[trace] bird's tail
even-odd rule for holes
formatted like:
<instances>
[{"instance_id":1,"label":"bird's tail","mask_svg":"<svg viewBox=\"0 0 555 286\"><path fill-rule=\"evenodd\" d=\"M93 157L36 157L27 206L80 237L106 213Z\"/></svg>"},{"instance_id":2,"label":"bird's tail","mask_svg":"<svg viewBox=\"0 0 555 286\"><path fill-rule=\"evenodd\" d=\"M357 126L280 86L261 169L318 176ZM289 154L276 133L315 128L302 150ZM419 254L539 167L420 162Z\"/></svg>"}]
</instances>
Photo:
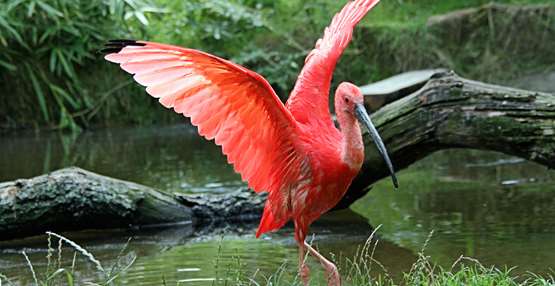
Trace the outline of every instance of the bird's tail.
<instances>
[{"instance_id":1,"label":"bird's tail","mask_svg":"<svg viewBox=\"0 0 555 286\"><path fill-rule=\"evenodd\" d=\"M264 233L279 229L280 228L289 220L287 219L279 219L274 216L271 210L271 206L270 206L269 202L266 202L262 218L261 219L256 235L257 238Z\"/></svg>"}]
</instances>

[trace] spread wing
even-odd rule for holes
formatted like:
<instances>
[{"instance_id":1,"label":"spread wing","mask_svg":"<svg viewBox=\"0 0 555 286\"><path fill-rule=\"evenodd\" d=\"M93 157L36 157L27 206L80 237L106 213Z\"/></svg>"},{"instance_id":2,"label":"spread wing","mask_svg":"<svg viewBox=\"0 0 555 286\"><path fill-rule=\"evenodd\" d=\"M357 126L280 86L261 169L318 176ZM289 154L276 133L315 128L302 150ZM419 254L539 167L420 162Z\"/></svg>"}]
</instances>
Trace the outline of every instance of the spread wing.
<instances>
[{"instance_id":1,"label":"spread wing","mask_svg":"<svg viewBox=\"0 0 555 286\"><path fill-rule=\"evenodd\" d=\"M104 57L109 61L120 64L122 69L134 75L135 80L146 87L148 93L159 100L162 105L190 118L193 125L197 126L200 134L209 140L214 139L216 144L220 145L229 162L254 191L269 191L275 207L283 206L287 198L280 193L280 189L287 189L288 184L295 183L298 179L300 170L305 158L294 143L298 132L297 123L264 78L248 69L212 55L196 50L149 42L121 40L109 42L104 52L110 53Z\"/></svg>"},{"instance_id":2,"label":"spread wing","mask_svg":"<svg viewBox=\"0 0 555 286\"><path fill-rule=\"evenodd\" d=\"M356 0L348 2L341 11L335 15L330 25L325 30L323 37L317 41L315 49L310 52L305 61L305 65L298 78L294 89L286 105L294 117L299 123L308 124L321 122L322 118L331 123L331 118L329 110L329 91L333 73L337 62L351 40L354 27L380 0Z\"/></svg>"}]
</instances>

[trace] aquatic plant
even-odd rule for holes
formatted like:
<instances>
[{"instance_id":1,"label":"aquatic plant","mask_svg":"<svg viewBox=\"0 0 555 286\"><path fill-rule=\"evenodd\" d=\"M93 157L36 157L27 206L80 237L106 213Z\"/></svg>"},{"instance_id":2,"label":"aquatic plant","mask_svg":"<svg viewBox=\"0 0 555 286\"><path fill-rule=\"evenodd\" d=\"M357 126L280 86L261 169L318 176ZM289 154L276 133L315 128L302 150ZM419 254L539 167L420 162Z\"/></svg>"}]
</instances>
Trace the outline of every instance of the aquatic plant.
<instances>
[{"instance_id":1,"label":"aquatic plant","mask_svg":"<svg viewBox=\"0 0 555 286\"><path fill-rule=\"evenodd\" d=\"M455 260L451 267L445 268L435 265L425 253L426 248L431 238L431 234L417 255L417 259L413 264L409 271L404 273L400 278L393 278L385 267L373 257L375 250L379 243L373 232L352 258L344 257L337 258L340 272L344 275L344 285L361 286L395 286L410 285L429 286L492 285L515 286L555 286L555 272L549 275L543 275L532 273L517 274L514 268L499 268L492 266L485 266L475 259L468 257L462 256ZM64 284L70 286L84 284L79 279L77 268L77 255L82 255L97 269L97 281L86 281L84 285L126 285L119 279L132 266L136 259L135 255L130 256L126 253L129 239L118 255L116 261L110 268L104 268L99 260L90 252L75 242L63 236L49 232L48 239L47 265L44 273L37 272L31 260L23 254L29 268L29 275L37 286L51 286ZM298 275L290 275L297 272L296 265L290 265L286 262L279 266L275 272L267 274L257 270L253 273L247 273L245 265L238 255L230 262L222 265L219 256L222 252L221 243L217 254L214 259L216 268L220 269L212 282L212 286L277 286L281 285L296 286L302 285ZM63 243L70 245L74 251L71 265L64 266L61 260ZM12 281L6 276L0 273L0 285L18 285L16 281ZM311 281L311 285L325 285L326 281ZM160 281L160 285L171 285L165 281ZM52 246L57 239L57 247ZM177 281L175 285L183 285Z\"/></svg>"},{"instance_id":2,"label":"aquatic plant","mask_svg":"<svg viewBox=\"0 0 555 286\"><path fill-rule=\"evenodd\" d=\"M97 271L97 281L88 281L84 284L91 286L96 286L113 285L119 276L126 271L132 266L136 259L135 255L126 255L127 248L131 239L130 238L121 250L110 268L104 268L99 260L90 252L75 242L61 235L51 232L47 232L48 249L46 257L47 263L43 273L38 273L25 251L21 253L25 260L29 270L32 280L36 286L48 286L65 285L70 286L83 284L78 279L76 269L77 255L80 254L88 261L94 265ZM68 245L74 250L72 262L69 266L62 265L62 247L64 243ZM12 286L19 285L0 272L0 285L8 285ZM55 250L52 245L53 239L57 239L58 243ZM56 253L57 259L53 260L54 253Z\"/></svg>"},{"instance_id":3,"label":"aquatic plant","mask_svg":"<svg viewBox=\"0 0 555 286\"><path fill-rule=\"evenodd\" d=\"M461 256L447 269L434 264L429 256L425 256L425 250L430 238L431 234L421 250L417 255L417 259L408 272L403 273L402 277L398 279L391 277L388 271L380 262L372 257L379 241L374 239L372 235L365 244L361 246L353 258L339 258L340 271L344 276L344 285L361 286L400 286L404 285L433 286L455 286L466 285L470 286L491 285L518 286L555 286L555 273L548 275L541 275L533 273L518 274L514 271L516 267L500 269L494 266L486 267L477 260L469 257ZM234 268L232 264L228 266L233 274L217 281L213 285L269 286L284 285L302 286L298 276L291 278L286 273L296 271L296 267L292 269L283 264L272 275L265 275L257 271L253 274L246 273L239 268ZM326 281L311 281L311 285L326 285Z\"/></svg>"}]
</instances>

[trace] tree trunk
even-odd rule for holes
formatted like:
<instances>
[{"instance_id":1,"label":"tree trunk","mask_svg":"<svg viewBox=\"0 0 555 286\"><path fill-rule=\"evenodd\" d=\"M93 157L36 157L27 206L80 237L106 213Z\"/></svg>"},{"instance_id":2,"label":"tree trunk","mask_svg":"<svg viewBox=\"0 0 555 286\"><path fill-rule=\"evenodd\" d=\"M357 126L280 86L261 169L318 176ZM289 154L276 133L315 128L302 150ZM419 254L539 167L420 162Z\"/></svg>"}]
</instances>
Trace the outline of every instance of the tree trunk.
<instances>
[{"instance_id":1,"label":"tree trunk","mask_svg":"<svg viewBox=\"0 0 555 286\"><path fill-rule=\"evenodd\" d=\"M451 72L437 74L421 89L405 97L384 106L376 112L371 117L387 147L393 163L397 170L405 168L435 151L452 148L466 148L496 151L530 160L546 166L551 169L555 168L555 95L551 94L516 89L483 83L462 78ZM343 207L349 205L369 191L368 186L389 175L387 169L369 137L365 134L366 155L364 164L361 171L352 184L340 206ZM403 187L402 180L399 187Z\"/></svg>"},{"instance_id":2,"label":"tree trunk","mask_svg":"<svg viewBox=\"0 0 555 286\"><path fill-rule=\"evenodd\" d=\"M29 179L21 179L10 182L0 183L0 240L4 240L44 233L46 231L58 231L111 228L127 228L131 226L160 226L172 224L190 224L207 229L218 226L222 224L252 222L260 218L266 196L257 194L243 187L231 193L220 195L197 195L171 194L141 185L100 175L75 167L70 167Z\"/></svg>"},{"instance_id":3,"label":"tree trunk","mask_svg":"<svg viewBox=\"0 0 555 286\"><path fill-rule=\"evenodd\" d=\"M147 225L167 223L192 223L194 218L190 209L180 204L171 196L144 186L103 176L77 168L67 168L30 179L22 179L11 182L0 183L0 239L3 240L43 233L48 230L57 231L99 228L107 228L128 227L132 225Z\"/></svg>"},{"instance_id":4,"label":"tree trunk","mask_svg":"<svg viewBox=\"0 0 555 286\"><path fill-rule=\"evenodd\" d=\"M437 150L457 147L492 150L525 158L551 168L555 168L555 95L507 88L463 79L452 73L443 73L435 76L419 90L385 106L372 115L372 119L379 130L397 170L405 168L414 162ZM0 240L42 233L47 230L56 231L173 223L194 223L205 226L221 222L258 221L266 198L244 188L225 195L199 195L169 194L136 184L102 176L76 168L69 168L31 179L0 183ZM345 208L367 193L371 184L388 175L387 169L369 138L365 134L366 158L362 170L351 186L346 195L336 208Z\"/></svg>"}]
</instances>

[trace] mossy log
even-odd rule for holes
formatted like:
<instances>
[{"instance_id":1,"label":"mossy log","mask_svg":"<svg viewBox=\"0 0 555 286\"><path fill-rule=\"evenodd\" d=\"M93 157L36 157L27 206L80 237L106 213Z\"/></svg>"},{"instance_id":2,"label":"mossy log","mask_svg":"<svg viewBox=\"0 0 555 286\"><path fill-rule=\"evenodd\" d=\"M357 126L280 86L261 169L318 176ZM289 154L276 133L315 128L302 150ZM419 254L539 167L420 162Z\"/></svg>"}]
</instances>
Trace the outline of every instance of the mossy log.
<instances>
[{"instance_id":1,"label":"mossy log","mask_svg":"<svg viewBox=\"0 0 555 286\"><path fill-rule=\"evenodd\" d=\"M537 162L551 168L555 168L555 95L507 88L463 79L453 73L442 73L434 76L419 90L380 108L372 118L389 150L390 155L397 169L402 169L435 151L448 148L468 148L498 151ZM55 231L177 223L191 223L204 226L220 222L254 221L258 219L263 208L264 198L245 188L223 195L196 195L170 194L144 186L102 176L76 168L68 168L31 179L0 183L0 240L42 233L47 230ZM365 135L366 157L362 170L337 208L345 208L367 193L371 184L388 175L386 167L369 138Z\"/></svg>"},{"instance_id":2,"label":"mossy log","mask_svg":"<svg viewBox=\"0 0 555 286\"><path fill-rule=\"evenodd\" d=\"M30 179L22 179L10 182L0 183L0 239L3 240L43 233L48 230L57 231L102 228L128 227L132 225L148 225L170 223L192 223L194 218L190 209L180 204L171 196L159 191L137 184L103 176L77 168L67 168Z\"/></svg>"},{"instance_id":3,"label":"mossy log","mask_svg":"<svg viewBox=\"0 0 555 286\"><path fill-rule=\"evenodd\" d=\"M435 74L420 90L384 106L374 113L371 117L387 147L394 166L399 170L407 167L416 161L436 151L451 148L467 148L496 151L534 161L551 169L555 168L555 95L551 94L510 88L464 79L452 72ZM366 153L363 168L352 184L340 207L348 205L368 192L368 186L389 175L387 169L369 137L365 136ZM402 180L399 187L403 188Z\"/></svg>"}]
</instances>

